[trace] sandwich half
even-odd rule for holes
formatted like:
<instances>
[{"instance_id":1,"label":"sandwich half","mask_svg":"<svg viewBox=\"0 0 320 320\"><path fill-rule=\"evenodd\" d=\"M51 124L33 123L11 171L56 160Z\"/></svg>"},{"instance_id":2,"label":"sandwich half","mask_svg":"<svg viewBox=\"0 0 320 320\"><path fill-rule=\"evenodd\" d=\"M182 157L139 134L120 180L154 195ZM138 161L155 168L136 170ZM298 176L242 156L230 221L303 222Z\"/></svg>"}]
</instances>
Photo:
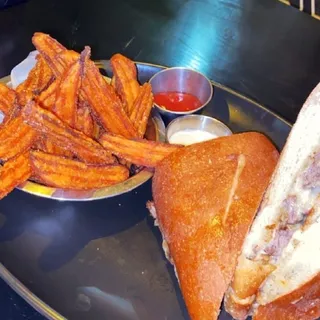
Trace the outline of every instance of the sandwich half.
<instances>
[{"instance_id":1,"label":"sandwich half","mask_svg":"<svg viewBox=\"0 0 320 320\"><path fill-rule=\"evenodd\" d=\"M236 319L244 319L252 313L256 319L267 319L267 317L277 319L316 319L319 315L314 308L320 308L320 299L309 299L309 308L312 312L312 316L307 317L307 303L303 295L308 293L312 296L319 285L318 281L320 269L320 146L320 85L318 85L311 94L301 110L288 138L273 176L260 207L258 214L244 243L232 283L227 292L225 299L225 309ZM275 316L285 304L289 314L283 313L282 317L271 317L273 311ZM308 288L312 288L312 292L308 292Z\"/></svg>"},{"instance_id":2,"label":"sandwich half","mask_svg":"<svg viewBox=\"0 0 320 320\"><path fill-rule=\"evenodd\" d=\"M176 274L190 315L193 320L210 320L217 319L224 294L231 281L243 243L276 165L279 155L272 143L262 134L252 132L233 135L189 146L175 152L164 159L156 169L152 186L154 202L149 202L148 207L161 231L163 238L163 247L167 257L175 267Z\"/></svg>"}]
</instances>

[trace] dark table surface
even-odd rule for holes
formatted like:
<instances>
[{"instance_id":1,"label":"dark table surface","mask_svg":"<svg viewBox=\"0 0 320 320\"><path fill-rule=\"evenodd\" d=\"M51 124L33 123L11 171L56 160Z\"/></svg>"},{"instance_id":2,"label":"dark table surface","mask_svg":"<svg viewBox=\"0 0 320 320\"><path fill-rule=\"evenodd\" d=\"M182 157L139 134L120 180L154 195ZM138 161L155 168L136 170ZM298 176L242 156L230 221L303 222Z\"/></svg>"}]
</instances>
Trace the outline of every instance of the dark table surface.
<instances>
[{"instance_id":1,"label":"dark table surface","mask_svg":"<svg viewBox=\"0 0 320 320\"><path fill-rule=\"evenodd\" d=\"M160 0L156 1L142 0L119 0L115 1L95 0L88 1L78 0L32 0L24 4L0 11L0 77L9 74L11 68L24 58L33 48L30 40L35 30L49 33L70 48L80 50L86 45L91 45L94 59L105 59L117 52L121 52L135 60L170 66L182 65L200 70L213 80L231 88L261 103L290 121L294 120L304 100L320 78L320 22L293 8L284 5L275 0ZM0 307L1 319L38 319L42 318L23 303L21 299L0 281L1 299Z\"/></svg>"}]
</instances>

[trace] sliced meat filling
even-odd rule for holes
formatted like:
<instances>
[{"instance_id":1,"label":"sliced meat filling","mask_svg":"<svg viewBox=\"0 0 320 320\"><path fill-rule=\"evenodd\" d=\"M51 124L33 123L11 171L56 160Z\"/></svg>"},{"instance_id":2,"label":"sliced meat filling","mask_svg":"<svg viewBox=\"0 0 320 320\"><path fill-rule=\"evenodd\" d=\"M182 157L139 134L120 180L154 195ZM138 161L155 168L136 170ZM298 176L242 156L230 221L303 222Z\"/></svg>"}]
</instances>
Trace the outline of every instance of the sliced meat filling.
<instances>
[{"instance_id":1,"label":"sliced meat filling","mask_svg":"<svg viewBox=\"0 0 320 320\"><path fill-rule=\"evenodd\" d=\"M283 229L278 229L275 233L275 235L273 239L264 249L265 254L274 258L277 259L281 256L282 250L286 247L290 240L294 232L294 230L290 230L289 228L285 228Z\"/></svg>"},{"instance_id":2,"label":"sliced meat filling","mask_svg":"<svg viewBox=\"0 0 320 320\"><path fill-rule=\"evenodd\" d=\"M303 223L307 215L308 211L304 212L300 210L297 196L293 195L289 195L283 202L281 208L281 214L280 221L277 227L274 231L272 239L263 250L266 255L271 257L273 261L277 261L280 257L283 250L289 242L293 234Z\"/></svg>"},{"instance_id":3,"label":"sliced meat filling","mask_svg":"<svg viewBox=\"0 0 320 320\"><path fill-rule=\"evenodd\" d=\"M298 175L292 185L291 193L282 203L280 210L281 214L278 222L279 223L265 227L269 230L270 240L267 244L260 246L256 245L253 249L254 254L249 258L253 260L262 260L275 264L280 257L284 248L287 246L294 232L304 226L307 221L315 217L307 217L312 213L320 194L320 152L318 152L309 160L304 171Z\"/></svg>"},{"instance_id":4,"label":"sliced meat filling","mask_svg":"<svg viewBox=\"0 0 320 320\"><path fill-rule=\"evenodd\" d=\"M311 189L320 188L320 153L317 153L313 159L312 163L311 164L305 171L302 176L303 181L302 185L304 189Z\"/></svg>"},{"instance_id":5,"label":"sliced meat filling","mask_svg":"<svg viewBox=\"0 0 320 320\"><path fill-rule=\"evenodd\" d=\"M292 195L290 196L289 196L283 201L281 211L282 209L282 216L281 214L282 220L283 218L282 223L285 225L290 224L288 225L293 225L299 223L303 220L303 214L300 214L297 207L297 196Z\"/></svg>"}]
</instances>

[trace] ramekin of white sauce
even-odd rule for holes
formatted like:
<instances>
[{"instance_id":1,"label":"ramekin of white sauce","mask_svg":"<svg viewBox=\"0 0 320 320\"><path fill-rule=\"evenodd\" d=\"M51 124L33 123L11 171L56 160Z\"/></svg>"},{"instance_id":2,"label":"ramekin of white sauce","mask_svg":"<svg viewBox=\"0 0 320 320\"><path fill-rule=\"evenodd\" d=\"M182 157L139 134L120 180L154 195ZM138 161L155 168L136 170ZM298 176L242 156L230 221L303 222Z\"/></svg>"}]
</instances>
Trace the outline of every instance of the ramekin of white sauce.
<instances>
[{"instance_id":1,"label":"ramekin of white sauce","mask_svg":"<svg viewBox=\"0 0 320 320\"><path fill-rule=\"evenodd\" d=\"M166 131L166 137L167 141L171 144L189 145L206 141L217 138L218 137L231 135L232 131L222 122L214 118L206 116L200 115L188 115L177 118L171 122L169 124Z\"/></svg>"}]
</instances>

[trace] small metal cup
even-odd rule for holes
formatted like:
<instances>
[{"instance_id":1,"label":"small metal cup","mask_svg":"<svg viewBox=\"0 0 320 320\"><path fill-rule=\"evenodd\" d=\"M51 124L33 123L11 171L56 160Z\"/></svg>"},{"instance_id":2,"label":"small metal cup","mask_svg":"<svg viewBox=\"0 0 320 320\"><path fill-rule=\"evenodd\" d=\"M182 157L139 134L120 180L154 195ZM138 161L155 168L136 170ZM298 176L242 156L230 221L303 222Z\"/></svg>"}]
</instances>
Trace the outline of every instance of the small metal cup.
<instances>
[{"instance_id":1,"label":"small metal cup","mask_svg":"<svg viewBox=\"0 0 320 320\"><path fill-rule=\"evenodd\" d=\"M169 142L171 136L175 133L179 131L186 130L200 130L209 132L218 137L232 135L232 131L225 124L218 120L214 118L202 115L187 115L175 119L168 124L166 131L166 141Z\"/></svg>"},{"instance_id":2,"label":"small metal cup","mask_svg":"<svg viewBox=\"0 0 320 320\"><path fill-rule=\"evenodd\" d=\"M155 106L163 118L165 124L178 117L189 114L198 113L209 103L213 95L213 87L209 79L201 73L194 70L182 67L167 68L155 74L149 81L152 87L153 95L162 92L180 92L192 94L200 100L201 104L200 108L190 111L180 112L176 112L165 109L155 103Z\"/></svg>"}]
</instances>

